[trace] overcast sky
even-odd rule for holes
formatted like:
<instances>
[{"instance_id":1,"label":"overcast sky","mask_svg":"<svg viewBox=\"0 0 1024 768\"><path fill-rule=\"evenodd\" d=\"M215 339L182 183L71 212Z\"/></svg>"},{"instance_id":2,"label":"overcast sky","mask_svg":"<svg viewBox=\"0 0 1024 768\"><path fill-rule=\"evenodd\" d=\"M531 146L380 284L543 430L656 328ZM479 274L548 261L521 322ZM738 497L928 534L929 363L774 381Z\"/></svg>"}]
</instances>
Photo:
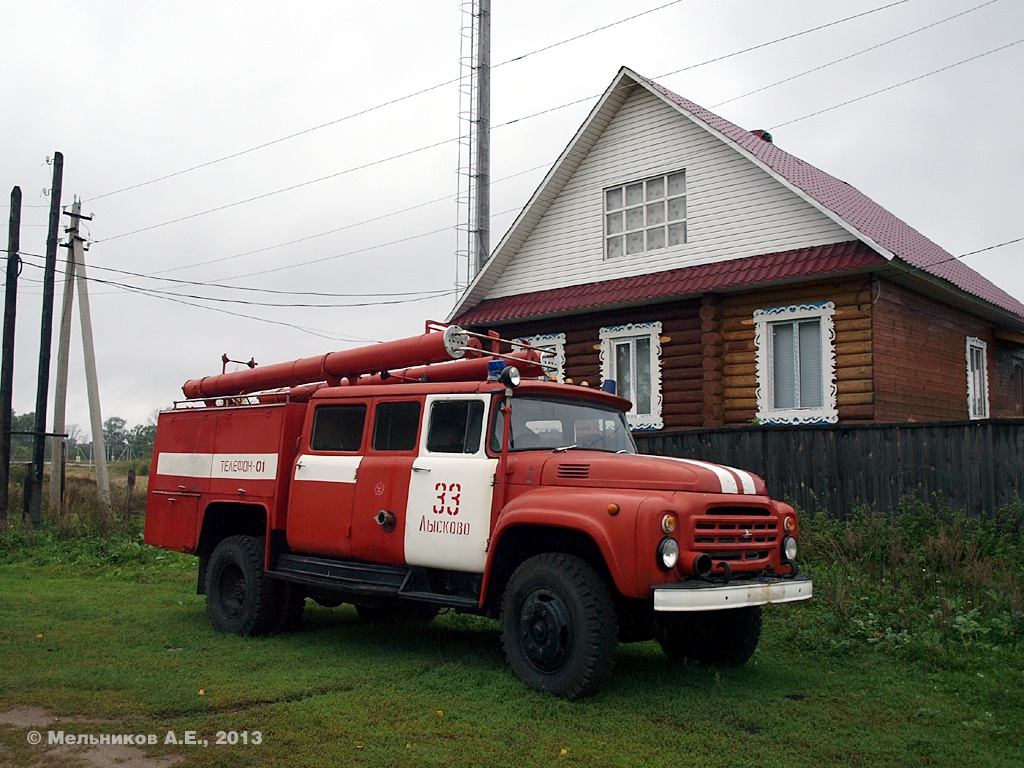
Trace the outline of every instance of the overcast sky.
<instances>
[{"instance_id":1,"label":"overcast sky","mask_svg":"<svg viewBox=\"0 0 1024 768\"><path fill-rule=\"evenodd\" d=\"M51 172L45 158L60 150L64 157L63 204L78 196L93 219L85 229L103 416L119 415L134 426L180 397L184 380L221 371L220 355L267 364L421 332L425 319L445 319L455 300L459 112L460 0L246 2L10 1L0 4L0 211L7 222L11 188L23 190L14 410L34 410L42 277ZM499 240L622 64L748 129L769 129L780 147L850 183L957 256L1024 237L1024 162L1019 135L1024 128L1024 3L1019 0L677 0L492 0L492 247ZM1024 243L1017 242L964 258L966 263L1024 301ZM77 315L73 335L67 420L90 432ZM59 322L61 280L58 274L55 326Z\"/></svg>"}]
</instances>

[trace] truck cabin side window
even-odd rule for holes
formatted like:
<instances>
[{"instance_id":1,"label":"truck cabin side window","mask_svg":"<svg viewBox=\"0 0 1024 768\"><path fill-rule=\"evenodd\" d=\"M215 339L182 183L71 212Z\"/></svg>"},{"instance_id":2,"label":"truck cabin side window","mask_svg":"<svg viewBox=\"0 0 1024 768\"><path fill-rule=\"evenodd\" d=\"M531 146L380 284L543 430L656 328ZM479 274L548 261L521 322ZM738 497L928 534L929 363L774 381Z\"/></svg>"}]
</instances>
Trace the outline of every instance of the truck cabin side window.
<instances>
[{"instance_id":1,"label":"truck cabin side window","mask_svg":"<svg viewBox=\"0 0 1024 768\"><path fill-rule=\"evenodd\" d=\"M373 440L373 450L378 451L410 451L416 449L418 442L418 429L421 406L420 401L410 401L406 402L382 402L376 406Z\"/></svg>"},{"instance_id":2,"label":"truck cabin side window","mask_svg":"<svg viewBox=\"0 0 1024 768\"><path fill-rule=\"evenodd\" d=\"M427 451L439 453L474 454L479 450L482 427L484 404L480 400L436 401L431 406L430 423L427 439Z\"/></svg>"},{"instance_id":3,"label":"truck cabin side window","mask_svg":"<svg viewBox=\"0 0 1024 768\"><path fill-rule=\"evenodd\" d=\"M358 451L361 447L367 408L365 404L349 404L347 405L324 405L318 406L315 413L310 446L313 451Z\"/></svg>"}]
</instances>

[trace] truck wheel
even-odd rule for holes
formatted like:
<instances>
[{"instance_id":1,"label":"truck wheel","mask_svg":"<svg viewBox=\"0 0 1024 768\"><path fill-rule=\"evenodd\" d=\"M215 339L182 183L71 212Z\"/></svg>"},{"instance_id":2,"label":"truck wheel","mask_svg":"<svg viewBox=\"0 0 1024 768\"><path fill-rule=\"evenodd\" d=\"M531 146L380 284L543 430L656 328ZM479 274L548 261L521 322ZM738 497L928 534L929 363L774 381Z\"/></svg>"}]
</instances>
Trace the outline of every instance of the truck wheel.
<instances>
[{"instance_id":1,"label":"truck wheel","mask_svg":"<svg viewBox=\"0 0 1024 768\"><path fill-rule=\"evenodd\" d=\"M577 557L560 553L546 553L526 560L514 572L504 592L501 613L502 642L509 666L516 677L533 689L548 692L565 699L575 700L597 693L609 678L614 667L617 650L617 624L613 601L603 580L589 564Z\"/></svg>"},{"instance_id":2,"label":"truck wheel","mask_svg":"<svg viewBox=\"0 0 1024 768\"><path fill-rule=\"evenodd\" d=\"M759 642L762 624L762 614L760 605L742 608L703 612L659 615L656 633L657 640L668 658L674 661L688 660L716 666L738 666L747 662L752 656Z\"/></svg>"},{"instance_id":3,"label":"truck wheel","mask_svg":"<svg viewBox=\"0 0 1024 768\"><path fill-rule=\"evenodd\" d=\"M264 537L232 536L221 541L214 550L207 569L206 591L206 606L212 625L219 630L246 636L263 634L273 629L277 604L274 586L264 573Z\"/></svg>"}]
</instances>

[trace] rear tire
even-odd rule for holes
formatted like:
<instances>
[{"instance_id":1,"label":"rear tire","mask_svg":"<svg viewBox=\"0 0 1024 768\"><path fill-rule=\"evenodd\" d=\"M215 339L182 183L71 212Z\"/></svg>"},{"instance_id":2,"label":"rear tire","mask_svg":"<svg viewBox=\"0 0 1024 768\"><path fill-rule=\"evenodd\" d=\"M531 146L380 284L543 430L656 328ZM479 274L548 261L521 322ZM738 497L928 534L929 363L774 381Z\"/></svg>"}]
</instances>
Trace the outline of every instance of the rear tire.
<instances>
[{"instance_id":1,"label":"rear tire","mask_svg":"<svg viewBox=\"0 0 1024 768\"><path fill-rule=\"evenodd\" d=\"M265 634L274 628L279 599L275 585L266 576L263 569L265 542L264 537L232 536L221 541L211 555L206 574L206 603L208 615L215 629L245 636Z\"/></svg>"},{"instance_id":2,"label":"rear tire","mask_svg":"<svg viewBox=\"0 0 1024 768\"><path fill-rule=\"evenodd\" d=\"M503 597L501 615L502 641L509 667L517 678L535 690L548 692L565 699L576 700L597 693L609 679L615 664L618 638L615 608L608 589L601 577L587 562L577 557L560 553L547 553L527 559L517 568L508 583Z\"/></svg>"},{"instance_id":3,"label":"rear tire","mask_svg":"<svg viewBox=\"0 0 1024 768\"><path fill-rule=\"evenodd\" d=\"M659 614L655 637L668 658L674 661L688 660L715 666L740 666L747 662L753 655L758 645L762 626L762 614L760 606L690 613Z\"/></svg>"}]
</instances>

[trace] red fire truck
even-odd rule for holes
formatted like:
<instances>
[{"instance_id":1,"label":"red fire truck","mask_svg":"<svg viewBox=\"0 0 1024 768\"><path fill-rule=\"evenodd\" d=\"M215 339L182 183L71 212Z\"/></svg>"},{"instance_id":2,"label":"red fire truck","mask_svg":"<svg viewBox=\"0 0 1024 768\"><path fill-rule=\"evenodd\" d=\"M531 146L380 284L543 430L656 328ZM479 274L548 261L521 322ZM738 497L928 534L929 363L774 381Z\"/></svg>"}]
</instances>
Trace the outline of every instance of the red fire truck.
<instances>
[{"instance_id":1,"label":"red fire truck","mask_svg":"<svg viewBox=\"0 0 1024 768\"><path fill-rule=\"evenodd\" d=\"M188 381L183 388L187 400L160 414L148 491L145 542L198 556L198 593L204 594L213 627L247 636L296 629L307 598L327 607L350 602L364 619L431 619L443 608L497 618L509 668L526 685L572 700L596 693L612 674L618 643L656 639L670 658L739 665L751 658L760 637L761 605L810 599L812 582L797 570L797 519L792 507L770 498L761 479L745 471L700 461L638 454L625 417L631 403L604 390L546 381L540 351L440 324L430 324L422 336Z\"/></svg>"}]
</instances>

